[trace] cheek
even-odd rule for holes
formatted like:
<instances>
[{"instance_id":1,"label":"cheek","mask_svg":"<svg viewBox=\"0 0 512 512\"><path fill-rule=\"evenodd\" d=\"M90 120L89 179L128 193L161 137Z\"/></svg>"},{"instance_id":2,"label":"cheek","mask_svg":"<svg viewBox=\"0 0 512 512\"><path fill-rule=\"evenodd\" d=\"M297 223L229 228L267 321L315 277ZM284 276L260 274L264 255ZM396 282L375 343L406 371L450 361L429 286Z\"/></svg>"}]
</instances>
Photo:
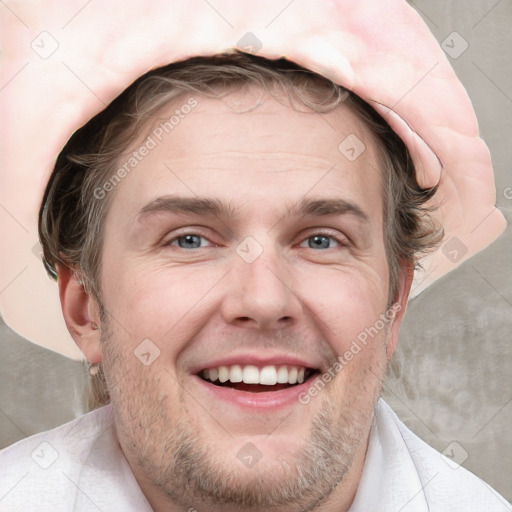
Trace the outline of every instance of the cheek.
<instances>
[{"instance_id":1,"label":"cheek","mask_svg":"<svg viewBox=\"0 0 512 512\"><path fill-rule=\"evenodd\" d=\"M209 292L222 277L222 269L213 265L205 272L191 266L174 267L158 261L152 263L134 260L118 260L113 264L106 259L104 263L104 276L102 287L105 303L117 322L129 333L134 340L148 338L152 339L160 346L168 345L168 340L172 338L174 344L179 344L186 334L189 338L195 329L199 329L198 317L203 313L211 298Z\"/></svg>"},{"instance_id":2,"label":"cheek","mask_svg":"<svg viewBox=\"0 0 512 512\"><path fill-rule=\"evenodd\" d=\"M326 337L332 341L333 348L342 350L364 330L374 325L385 311L387 300L387 275L370 268L345 268L341 269L324 269L313 276L305 272L301 277L301 297L311 311L313 318Z\"/></svg>"},{"instance_id":3,"label":"cheek","mask_svg":"<svg viewBox=\"0 0 512 512\"><path fill-rule=\"evenodd\" d=\"M310 295L313 316L316 326L335 354L337 359L331 365L329 373L335 374L333 393L337 396L346 396L347 400L357 401L370 396L375 397L386 367L386 324L381 319L387 304L387 287L383 278L372 272L338 272L332 272L328 279L324 279L322 288L315 288L315 293Z\"/></svg>"}]
</instances>

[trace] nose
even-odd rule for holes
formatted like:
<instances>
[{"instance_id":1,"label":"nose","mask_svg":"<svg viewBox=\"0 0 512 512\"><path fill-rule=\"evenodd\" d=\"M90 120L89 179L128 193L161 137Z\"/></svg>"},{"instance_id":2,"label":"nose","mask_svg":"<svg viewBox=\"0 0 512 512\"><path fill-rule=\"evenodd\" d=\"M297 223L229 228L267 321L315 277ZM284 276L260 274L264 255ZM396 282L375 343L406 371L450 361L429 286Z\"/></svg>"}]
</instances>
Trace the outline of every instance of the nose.
<instances>
[{"instance_id":1,"label":"nose","mask_svg":"<svg viewBox=\"0 0 512 512\"><path fill-rule=\"evenodd\" d=\"M234 258L234 267L229 277L230 281L223 298L222 309L222 314L226 322L239 327L252 328L260 330L273 330L289 327L296 323L302 312L301 302L294 291L290 270L286 268L286 264L274 251L271 255L270 250L265 250L263 254L251 263L246 262L235 253Z\"/></svg>"}]
</instances>

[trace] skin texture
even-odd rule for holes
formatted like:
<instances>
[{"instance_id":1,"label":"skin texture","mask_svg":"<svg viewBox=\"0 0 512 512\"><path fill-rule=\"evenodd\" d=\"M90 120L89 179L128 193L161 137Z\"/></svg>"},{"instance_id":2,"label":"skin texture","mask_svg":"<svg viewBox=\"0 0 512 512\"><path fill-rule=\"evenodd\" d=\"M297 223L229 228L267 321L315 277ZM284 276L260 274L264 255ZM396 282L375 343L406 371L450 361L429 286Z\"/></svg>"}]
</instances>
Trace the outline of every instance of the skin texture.
<instances>
[{"instance_id":1,"label":"skin texture","mask_svg":"<svg viewBox=\"0 0 512 512\"><path fill-rule=\"evenodd\" d=\"M154 510L264 511L271 507L284 511L347 511L355 495L362 470L373 413L388 360L392 356L410 285L410 276L400 282L400 311L306 406L298 402L270 411L253 411L210 397L191 371L220 357L243 354L291 354L312 363L324 373L365 328L372 327L386 310L389 286L383 235L381 176L372 136L344 104L325 115L295 111L286 104L255 90L233 93L220 100L197 97L198 106L155 147L117 187L106 219L101 278L104 315L68 269L59 267L59 282L63 312L70 332L89 361L102 362L111 393L116 431L125 456ZM226 205L218 215L172 211L140 212L159 197L211 198ZM365 220L350 212L327 215L297 215L293 210L302 200L343 199L363 212ZM367 147L355 161L349 161L337 148L349 134L355 134ZM235 249L250 235L263 252L248 264ZM246 467L236 454L249 442L258 448L262 458L253 467ZM142 341L150 339L150 351L159 356L147 367L133 354ZM185 234L201 235L199 248L179 247ZM327 235L327 248L310 247L311 236ZM161 111L168 118L185 97Z\"/></svg>"}]
</instances>

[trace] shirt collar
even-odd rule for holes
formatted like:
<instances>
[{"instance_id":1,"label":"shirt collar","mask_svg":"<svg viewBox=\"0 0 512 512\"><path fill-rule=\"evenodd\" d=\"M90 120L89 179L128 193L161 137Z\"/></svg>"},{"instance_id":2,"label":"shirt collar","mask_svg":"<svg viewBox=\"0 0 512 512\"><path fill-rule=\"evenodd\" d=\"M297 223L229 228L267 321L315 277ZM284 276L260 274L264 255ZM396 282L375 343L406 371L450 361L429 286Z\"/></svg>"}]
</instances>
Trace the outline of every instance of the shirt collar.
<instances>
[{"instance_id":1,"label":"shirt collar","mask_svg":"<svg viewBox=\"0 0 512 512\"><path fill-rule=\"evenodd\" d=\"M370 510L405 512L428 512L429 508L424 493L424 488L419 475L408 448L395 421L395 415L382 398L377 403L370 433L369 444L360 482L350 512L366 512Z\"/></svg>"}]
</instances>

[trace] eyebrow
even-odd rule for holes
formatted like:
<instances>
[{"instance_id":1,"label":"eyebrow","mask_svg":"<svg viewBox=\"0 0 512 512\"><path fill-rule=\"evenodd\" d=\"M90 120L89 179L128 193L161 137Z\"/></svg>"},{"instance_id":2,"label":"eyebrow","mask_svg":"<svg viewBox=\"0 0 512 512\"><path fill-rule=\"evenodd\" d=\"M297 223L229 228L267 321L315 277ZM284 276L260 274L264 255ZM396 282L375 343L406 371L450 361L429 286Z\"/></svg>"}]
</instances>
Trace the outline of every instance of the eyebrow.
<instances>
[{"instance_id":1,"label":"eyebrow","mask_svg":"<svg viewBox=\"0 0 512 512\"><path fill-rule=\"evenodd\" d=\"M236 216L236 210L230 206L216 199L209 198L172 196L170 195L157 198L146 205L138 212L137 217L140 221L149 214L160 213L187 213L199 215L210 215L226 217L232 217Z\"/></svg>"},{"instance_id":2,"label":"eyebrow","mask_svg":"<svg viewBox=\"0 0 512 512\"><path fill-rule=\"evenodd\" d=\"M354 203L344 199L302 199L300 202L291 207L285 217L296 215L297 216L304 216L308 215L317 216L342 215L351 215L367 223L369 222L369 217L359 206Z\"/></svg>"},{"instance_id":3,"label":"eyebrow","mask_svg":"<svg viewBox=\"0 0 512 512\"><path fill-rule=\"evenodd\" d=\"M158 213L187 213L199 215L208 215L227 218L237 218L241 216L238 209L215 198L187 197L169 195L159 197L144 206L137 214L137 218L141 220L148 215ZM288 207L283 219L292 216L309 216L350 215L368 223L370 218L359 206L345 199L304 199Z\"/></svg>"}]
</instances>

